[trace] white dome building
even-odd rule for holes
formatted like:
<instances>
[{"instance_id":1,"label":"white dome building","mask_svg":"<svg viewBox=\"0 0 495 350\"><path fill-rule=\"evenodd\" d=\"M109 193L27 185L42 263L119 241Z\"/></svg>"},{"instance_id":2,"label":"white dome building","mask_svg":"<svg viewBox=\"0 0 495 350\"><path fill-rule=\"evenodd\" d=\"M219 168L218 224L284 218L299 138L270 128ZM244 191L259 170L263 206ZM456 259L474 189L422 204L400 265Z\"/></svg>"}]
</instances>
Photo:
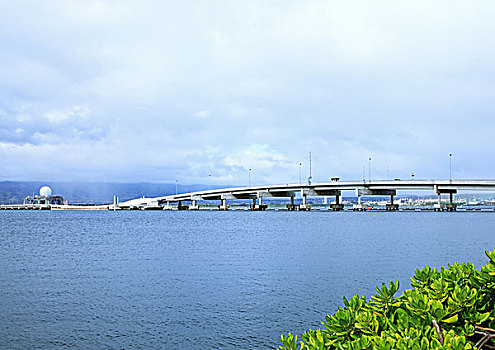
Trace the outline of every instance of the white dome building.
<instances>
[{"instance_id":1,"label":"white dome building","mask_svg":"<svg viewBox=\"0 0 495 350\"><path fill-rule=\"evenodd\" d=\"M43 209L50 209L51 205L62 205L64 200L62 196L53 195L52 189L48 186L42 186L39 191L39 195L36 195L32 197L29 196L24 199L24 204L31 204L36 206L36 208Z\"/></svg>"},{"instance_id":2,"label":"white dome building","mask_svg":"<svg viewBox=\"0 0 495 350\"><path fill-rule=\"evenodd\" d=\"M51 188L48 186L44 186L39 189L40 196L45 197L51 197L53 192Z\"/></svg>"}]
</instances>

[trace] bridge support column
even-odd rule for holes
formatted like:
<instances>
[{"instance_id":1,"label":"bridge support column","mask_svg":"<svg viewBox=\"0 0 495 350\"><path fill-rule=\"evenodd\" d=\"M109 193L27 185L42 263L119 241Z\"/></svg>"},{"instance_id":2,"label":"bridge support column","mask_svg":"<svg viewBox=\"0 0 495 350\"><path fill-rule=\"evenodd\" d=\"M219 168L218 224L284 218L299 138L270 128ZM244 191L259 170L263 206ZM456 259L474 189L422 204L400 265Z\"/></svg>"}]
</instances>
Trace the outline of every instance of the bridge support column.
<instances>
[{"instance_id":1,"label":"bridge support column","mask_svg":"<svg viewBox=\"0 0 495 350\"><path fill-rule=\"evenodd\" d=\"M287 210L292 211L296 210L296 207L294 203L294 196L292 196L290 197L291 203L286 205L287 209Z\"/></svg>"},{"instance_id":2,"label":"bridge support column","mask_svg":"<svg viewBox=\"0 0 495 350\"><path fill-rule=\"evenodd\" d=\"M189 210L199 210L199 206L197 204L197 200L192 200L192 203L190 207L189 206Z\"/></svg>"},{"instance_id":3,"label":"bridge support column","mask_svg":"<svg viewBox=\"0 0 495 350\"><path fill-rule=\"evenodd\" d=\"M434 211L443 211L443 205L441 201L441 193L438 192L437 194L438 198L438 203L434 205Z\"/></svg>"},{"instance_id":4,"label":"bridge support column","mask_svg":"<svg viewBox=\"0 0 495 350\"><path fill-rule=\"evenodd\" d=\"M256 199L253 199L253 203L252 210L258 211L262 211L266 210L267 206L268 205L263 204L263 199L262 195L258 194L258 203L256 206Z\"/></svg>"},{"instance_id":5,"label":"bridge support column","mask_svg":"<svg viewBox=\"0 0 495 350\"><path fill-rule=\"evenodd\" d=\"M311 209L311 205L307 203L307 194L303 193L302 196L303 204L299 206L299 210L302 211L310 211Z\"/></svg>"},{"instance_id":6,"label":"bridge support column","mask_svg":"<svg viewBox=\"0 0 495 350\"><path fill-rule=\"evenodd\" d=\"M450 201L447 205L446 207L447 211L456 211L456 204L453 203L453 197L454 193L450 192L452 193L449 193L450 197Z\"/></svg>"},{"instance_id":7,"label":"bridge support column","mask_svg":"<svg viewBox=\"0 0 495 350\"><path fill-rule=\"evenodd\" d=\"M353 211L365 211L365 209L363 205L362 206L361 196L362 195L358 194L358 204L354 204L353 207Z\"/></svg>"},{"instance_id":8,"label":"bridge support column","mask_svg":"<svg viewBox=\"0 0 495 350\"><path fill-rule=\"evenodd\" d=\"M435 186L435 190L438 196L438 204L434 204L434 211L454 211L456 210L456 206L453 202L453 195L457 192L457 188L452 188L445 187ZM441 194L445 194L449 194L449 198L450 200L449 202L445 204L441 203Z\"/></svg>"},{"instance_id":9,"label":"bridge support column","mask_svg":"<svg viewBox=\"0 0 495 350\"><path fill-rule=\"evenodd\" d=\"M219 206L219 210L221 210L225 211L229 210L229 206L226 203L226 199L222 198L221 201L221 205Z\"/></svg>"},{"instance_id":10,"label":"bridge support column","mask_svg":"<svg viewBox=\"0 0 495 350\"><path fill-rule=\"evenodd\" d=\"M182 205L182 201L178 201L177 210L188 210L189 207L185 205Z\"/></svg>"},{"instance_id":11,"label":"bridge support column","mask_svg":"<svg viewBox=\"0 0 495 350\"><path fill-rule=\"evenodd\" d=\"M256 206L256 198L252 198L252 204L250 206L250 210L255 210Z\"/></svg>"},{"instance_id":12,"label":"bridge support column","mask_svg":"<svg viewBox=\"0 0 495 350\"><path fill-rule=\"evenodd\" d=\"M390 204L386 204L386 211L395 211L399 209L399 205L398 204L394 204L394 196L392 193L390 196Z\"/></svg>"},{"instance_id":13,"label":"bridge support column","mask_svg":"<svg viewBox=\"0 0 495 350\"><path fill-rule=\"evenodd\" d=\"M336 197L335 203L330 205L331 210L335 211L339 211L344 210L344 207L341 203L340 205L340 200L341 194L337 194Z\"/></svg>"},{"instance_id":14,"label":"bridge support column","mask_svg":"<svg viewBox=\"0 0 495 350\"><path fill-rule=\"evenodd\" d=\"M294 196L292 196L290 197L291 203L286 206L287 208L287 210L292 211L296 210L295 209L294 198Z\"/></svg>"}]
</instances>

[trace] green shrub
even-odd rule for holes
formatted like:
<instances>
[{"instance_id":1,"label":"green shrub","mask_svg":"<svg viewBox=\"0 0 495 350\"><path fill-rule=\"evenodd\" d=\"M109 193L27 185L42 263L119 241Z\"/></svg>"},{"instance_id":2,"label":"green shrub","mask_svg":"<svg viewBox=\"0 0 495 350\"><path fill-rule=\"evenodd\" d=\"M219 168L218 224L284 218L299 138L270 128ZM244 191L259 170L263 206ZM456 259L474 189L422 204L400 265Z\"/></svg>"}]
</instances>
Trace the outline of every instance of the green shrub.
<instances>
[{"instance_id":1,"label":"green shrub","mask_svg":"<svg viewBox=\"0 0 495 350\"><path fill-rule=\"evenodd\" d=\"M455 263L439 270L425 266L423 270L416 269L415 274L411 279L411 289L406 290L400 296L395 296L399 288L399 282L390 282L389 286L383 284L369 300L362 296L354 296L348 300L343 298L344 307L339 309L332 315L327 315L321 329L307 331L298 339L298 335L282 335L279 349L296 350L346 349L350 350L375 349L416 349L420 350L435 349L495 349L495 249L490 252L485 252L490 261L478 271L471 263Z\"/></svg>"}]
</instances>

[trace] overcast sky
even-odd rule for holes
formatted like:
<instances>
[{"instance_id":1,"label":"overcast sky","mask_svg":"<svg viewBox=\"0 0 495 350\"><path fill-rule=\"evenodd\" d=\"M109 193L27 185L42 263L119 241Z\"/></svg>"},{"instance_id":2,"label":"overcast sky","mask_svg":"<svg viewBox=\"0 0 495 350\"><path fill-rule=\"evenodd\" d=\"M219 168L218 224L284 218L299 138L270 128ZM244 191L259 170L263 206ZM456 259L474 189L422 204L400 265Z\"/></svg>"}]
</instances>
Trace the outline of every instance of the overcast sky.
<instances>
[{"instance_id":1,"label":"overcast sky","mask_svg":"<svg viewBox=\"0 0 495 350\"><path fill-rule=\"evenodd\" d=\"M325 181L333 175L349 180L367 177L370 156L372 178L410 178L413 171L417 178L449 178L449 156L452 152L453 178L495 178L495 1L444 1L287 1L213 1L0 1L0 180L164 182L247 185L250 168L253 184L298 182L301 162L303 179L308 177L308 151L313 153L313 180Z\"/></svg>"}]
</instances>

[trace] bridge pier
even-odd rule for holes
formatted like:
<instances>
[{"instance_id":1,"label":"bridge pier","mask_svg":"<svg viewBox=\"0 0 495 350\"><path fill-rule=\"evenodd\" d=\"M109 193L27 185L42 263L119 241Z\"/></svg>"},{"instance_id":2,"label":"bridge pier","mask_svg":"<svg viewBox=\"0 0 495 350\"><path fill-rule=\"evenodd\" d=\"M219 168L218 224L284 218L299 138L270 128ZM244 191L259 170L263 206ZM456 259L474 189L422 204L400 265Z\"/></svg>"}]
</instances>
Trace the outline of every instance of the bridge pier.
<instances>
[{"instance_id":1,"label":"bridge pier","mask_svg":"<svg viewBox=\"0 0 495 350\"><path fill-rule=\"evenodd\" d=\"M386 204L386 211L397 211L399 209L399 205L398 204L394 204L394 196L392 193L390 196L390 204Z\"/></svg>"},{"instance_id":2,"label":"bridge pier","mask_svg":"<svg viewBox=\"0 0 495 350\"><path fill-rule=\"evenodd\" d=\"M446 208L447 211L456 211L456 204L453 203L453 197L454 193L450 192L452 193L449 193L450 197L450 201L447 205Z\"/></svg>"},{"instance_id":3,"label":"bridge pier","mask_svg":"<svg viewBox=\"0 0 495 350\"><path fill-rule=\"evenodd\" d=\"M190 205L188 209L191 210L199 210L199 205L197 205L197 200L192 200L192 202L191 207Z\"/></svg>"},{"instance_id":4,"label":"bridge pier","mask_svg":"<svg viewBox=\"0 0 495 350\"><path fill-rule=\"evenodd\" d=\"M188 210L189 207L186 205L182 205L182 201L178 201L177 210Z\"/></svg>"},{"instance_id":5,"label":"bridge pier","mask_svg":"<svg viewBox=\"0 0 495 350\"><path fill-rule=\"evenodd\" d=\"M434 205L434 211L456 211L456 204L453 203L453 195L458 192L456 188L439 188L439 186L435 186L435 190L438 196L438 204ZM446 204L441 203L441 194L443 193L448 193L450 201Z\"/></svg>"},{"instance_id":6,"label":"bridge pier","mask_svg":"<svg viewBox=\"0 0 495 350\"><path fill-rule=\"evenodd\" d=\"M251 210L256 211L263 211L267 209L267 205L264 205L263 202L263 196L259 194L258 194L257 198L258 200L258 204L256 204L256 200L257 199L253 198L253 203L251 207Z\"/></svg>"},{"instance_id":7,"label":"bridge pier","mask_svg":"<svg viewBox=\"0 0 495 350\"><path fill-rule=\"evenodd\" d=\"M229 210L229 206L226 204L226 200L227 199L223 198L221 200L221 205L219 206L219 210L223 211L227 211Z\"/></svg>"},{"instance_id":8,"label":"bridge pier","mask_svg":"<svg viewBox=\"0 0 495 350\"><path fill-rule=\"evenodd\" d=\"M434 211L441 211L443 210L443 206L441 200L441 193L437 193L438 199L438 203L434 205Z\"/></svg>"},{"instance_id":9,"label":"bridge pier","mask_svg":"<svg viewBox=\"0 0 495 350\"><path fill-rule=\"evenodd\" d=\"M340 204L340 199L341 195L340 193L336 195L336 199L335 203L331 204L330 206L331 210L336 211L340 211L344 210L344 205L342 204Z\"/></svg>"},{"instance_id":10,"label":"bridge pier","mask_svg":"<svg viewBox=\"0 0 495 350\"><path fill-rule=\"evenodd\" d=\"M286 205L287 209L287 210L292 211L296 210L296 207L294 203L294 196L292 196L290 197L291 203Z\"/></svg>"},{"instance_id":11,"label":"bridge pier","mask_svg":"<svg viewBox=\"0 0 495 350\"><path fill-rule=\"evenodd\" d=\"M256 206L256 198L252 198L252 204L250 206L250 210L255 210Z\"/></svg>"},{"instance_id":12,"label":"bridge pier","mask_svg":"<svg viewBox=\"0 0 495 350\"><path fill-rule=\"evenodd\" d=\"M311 209L311 205L307 203L307 195L308 194L304 193L302 195L303 204L299 206L299 211L310 211Z\"/></svg>"},{"instance_id":13,"label":"bridge pier","mask_svg":"<svg viewBox=\"0 0 495 350\"><path fill-rule=\"evenodd\" d=\"M362 205L361 194L358 193L358 204L354 204L353 207L353 211L364 211L367 209Z\"/></svg>"}]
</instances>

